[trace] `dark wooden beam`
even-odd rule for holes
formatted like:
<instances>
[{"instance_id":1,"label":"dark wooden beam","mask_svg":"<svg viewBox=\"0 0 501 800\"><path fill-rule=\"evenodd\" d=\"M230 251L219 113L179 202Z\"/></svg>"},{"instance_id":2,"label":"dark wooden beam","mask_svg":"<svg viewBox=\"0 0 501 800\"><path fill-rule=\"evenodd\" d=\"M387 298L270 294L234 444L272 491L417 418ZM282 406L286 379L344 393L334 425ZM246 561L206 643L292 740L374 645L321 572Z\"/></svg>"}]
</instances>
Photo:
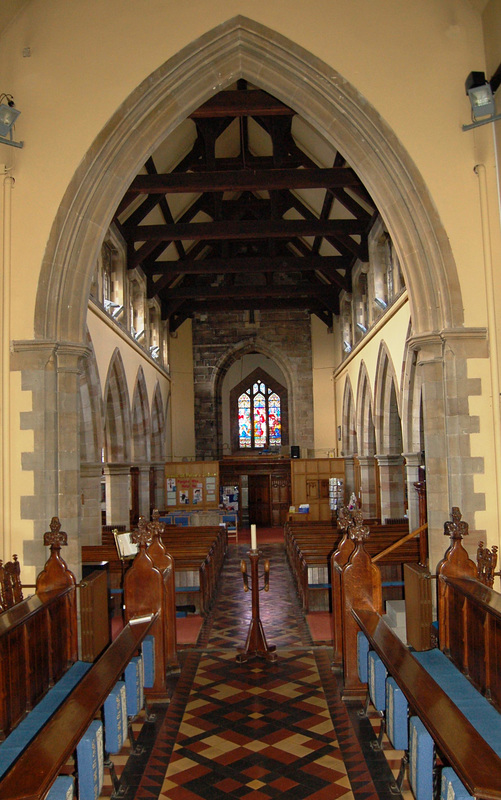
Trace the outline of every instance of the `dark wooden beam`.
<instances>
[{"instance_id":1,"label":"dark wooden beam","mask_svg":"<svg viewBox=\"0 0 501 800\"><path fill-rule=\"evenodd\" d=\"M333 168L322 169L288 169L246 170L230 170L226 172L186 173L175 172L158 175L137 175L125 195L140 194L195 193L202 192L293 189L347 187L353 187L360 184L360 179L351 168Z\"/></svg>"},{"instance_id":2,"label":"dark wooden beam","mask_svg":"<svg viewBox=\"0 0 501 800\"><path fill-rule=\"evenodd\" d=\"M270 238L291 238L295 236L339 236L364 235L365 225L357 220L349 219L320 220L316 219L282 220L257 221L251 220L198 223L184 223L169 225L142 225L129 229L124 225L124 234L129 241L144 242L153 242L181 240L248 240Z\"/></svg>"},{"instance_id":3,"label":"dark wooden beam","mask_svg":"<svg viewBox=\"0 0 501 800\"><path fill-rule=\"evenodd\" d=\"M255 116L294 116L296 112L263 90L226 90L220 92L209 99L190 115L191 119L226 117Z\"/></svg>"},{"instance_id":4,"label":"dark wooden beam","mask_svg":"<svg viewBox=\"0 0 501 800\"><path fill-rule=\"evenodd\" d=\"M144 267L149 274L160 274L171 275L176 273L193 274L220 274L244 272L301 272L318 270L330 273L339 269L344 270L348 268L350 261L343 256L308 256L300 257L292 256L287 257L283 256L269 257L256 257L212 258L193 260L188 258L183 260L159 261Z\"/></svg>"}]
</instances>

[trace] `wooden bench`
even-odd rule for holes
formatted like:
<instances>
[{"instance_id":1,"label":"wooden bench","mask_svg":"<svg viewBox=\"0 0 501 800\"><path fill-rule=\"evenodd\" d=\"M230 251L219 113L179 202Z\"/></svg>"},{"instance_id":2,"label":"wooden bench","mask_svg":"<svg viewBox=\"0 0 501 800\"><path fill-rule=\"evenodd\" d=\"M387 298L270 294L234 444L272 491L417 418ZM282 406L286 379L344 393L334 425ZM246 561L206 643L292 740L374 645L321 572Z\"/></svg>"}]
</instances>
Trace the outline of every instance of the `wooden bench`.
<instances>
[{"instance_id":1,"label":"wooden bench","mask_svg":"<svg viewBox=\"0 0 501 800\"><path fill-rule=\"evenodd\" d=\"M469 559L460 539L468 532L457 509L453 509L452 521L445 524L445 531L451 538L451 545L437 570L440 648L413 654L387 624L381 613L380 577L366 550L361 536L342 577L344 612L343 650L345 686L354 694L357 682L363 688L356 653L360 630L367 639L376 664L377 659L407 700L410 718L411 751L410 780L414 794L420 798L423 784L431 792L434 764L443 767L444 786L450 781L463 782L466 791L479 800L500 800L501 794L501 687L498 669L501 657L501 596L478 581L476 564ZM420 757L419 742L427 742L426 746L428 775L419 782ZM370 694L374 691L372 674L368 675ZM433 748L438 759L433 759Z\"/></svg>"},{"instance_id":2,"label":"wooden bench","mask_svg":"<svg viewBox=\"0 0 501 800\"><path fill-rule=\"evenodd\" d=\"M100 713L106 699L155 621L155 617L149 617L145 620L132 621L123 629L117 638L94 665L89 665L89 670L18 757L9 770L0 781L0 800L42 800L72 755L92 720Z\"/></svg>"},{"instance_id":3,"label":"wooden bench","mask_svg":"<svg viewBox=\"0 0 501 800\"><path fill-rule=\"evenodd\" d=\"M341 531L323 523L319 524L288 523L286 534L288 559L302 605L305 612L317 609L326 610L333 610L337 601L337 589L333 589L336 597L334 599L332 586L333 566L332 558L341 540ZM417 562L419 558L419 541L415 538L410 539L397 551L392 550L393 545L408 533L408 523L391 525L370 525L370 538L366 545L370 554L378 557L383 577L384 600L403 597L403 577L402 564L406 562ZM314 595L320 595L320 599L312 602Z\"/></svg>"}]
</instances>

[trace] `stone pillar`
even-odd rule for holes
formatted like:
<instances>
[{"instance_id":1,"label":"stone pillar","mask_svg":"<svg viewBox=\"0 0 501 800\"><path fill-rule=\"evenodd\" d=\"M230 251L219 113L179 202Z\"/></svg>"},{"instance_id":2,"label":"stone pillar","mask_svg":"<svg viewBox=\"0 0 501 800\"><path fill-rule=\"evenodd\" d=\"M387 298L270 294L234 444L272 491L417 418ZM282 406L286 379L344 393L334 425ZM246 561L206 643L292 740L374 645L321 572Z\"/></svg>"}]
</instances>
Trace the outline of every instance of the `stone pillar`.
<instances>
[{"instance_id":1,"label":"stone pillar","mask_svg":"<svg viewBox=\"0 0 501 800\"><path fill-rule=\"evenodd\" d=\"M79 377L89 350L86 346L78 344L42 341L18 341L12 343L11 369L20 371L23 390L32 392L32 411L21 414L20 428L33 431L33 451L22 454L23 469L33 472L34 495L21 496L21 517L33 521L33 540L23 542L23 563L42 569L47 557L42 538L53 516L59 516L62 527L68 535L68 546L65 550L64 559L77 578L81 575L80 538L81 502L80 479L79 399Z\"/></svg>"},{"instance_id":2,"label":"stone pillar","mask_svg":"<svg viewBox=\"0 0 501 800\"><path fill-rule=\"evenodd\" d=\"M139 477L139 515L146 517L147 520L150 520L150 464L146 465L138 465Z\"/></svg>"},{"instance_id":3,"label":"stone pillar","mask_svg":"<svg viewBox=\"0 0 501 800\"><path fill-rule=\"evenodd\" d=\"M419 469L422 465L421 452L416 453L404 453L403 456L405 460L405 469L407 489L407 493L409 525L409 530L412 531L419 527L419 497L414 485L420 479Z\"/></svg>"},{"instance_id":4,"label":"stone pillar","mask_svg":"<svg viewBox=\"0 0 501 800\"><path fill-rule=\"evenodd\" d=\"M358 459L360 466L360 482L361 506L365 518L374 518L378 516L378 504L376 494L376 470L375 455L370 456L359 456Z\"/></svg>"},{"instance_id":5,"label":"stone pillar","mask_svg":"<svg viewBox=\"0 0 501 800\"><path fill-rule=\"evenodd\" d=\"M96 463L82 463L80 471L81 505L81 545L101 545L102 520L101 505L101 492L102 462Z\"/></svg>"},{"instance_id":6,"label":"stone pillar","mask_svg":"<svg viewBox=\"0 0 501 800\"><path fill-rule=\"evenodd\" d=\"M470 434L478 433L482 424L488 429L490 422L470 413L469 397L481 394L480 380L473 380L468 377L468 358L488 358L487 338L485 329L465 329L444 330L440 333L413 337L408 344L418 352L417 365L422 379L424 435L429 541L429 556L430 570L434 572L438 563L443 557L447 544L444 540L443 531L444 522L450 518L452 506L458 506L461 510L463 519L469 524L471 533L475 526L475 511L485 509L485 495L475 491L475 476L485 470L484 459L480 456L471 456ZM468 546L476 549L476 539L472 539Z\"/></svg>"},{"instance_id":7,"label":"stone pillar","mask_svg":"<svg viewBox=\"0 0 501 800\"><path fill-rule=\"evenodd\" d=\"M374 457L378 460L380 479L381 520L384 525L386 519L391 518L400 518L404 516L405 510L405 499L404 460L402 455L397 454L391 455L379 454Z\"/></svg>"},{"instance_id":8,"label":"stone pillar","mask_svg":"<svg viewBox=\"0 0 501 800\"><path fill-rule=\"evenodd\" d=\"M352 492L355 492L355 472L354 455L344 456L344 469L345 475L344 494L345 502L348 503Z\"/></svg>"},{"instance_id":9,"label":"stone pillar","mask_svg":"<svg viewBox=\"0 0 501 800\"><path fill-rule=\"evenodd\" d=\"M130 523L130 465L126 464L107 464L103 466L106 484L106 525L125 525L128 530Z\"/></svg>"},{"instance_id":10,"label":"stone pillar","mask_svg":"<svg viewBox=\"0 0 501 800\"><path fill-rule=\"evenodd\" d=\"M165 464L163 463L156 463L152 464L154 471L154 507L160 510L166 510L165 483Z\"/></svg>"}]
</instances>

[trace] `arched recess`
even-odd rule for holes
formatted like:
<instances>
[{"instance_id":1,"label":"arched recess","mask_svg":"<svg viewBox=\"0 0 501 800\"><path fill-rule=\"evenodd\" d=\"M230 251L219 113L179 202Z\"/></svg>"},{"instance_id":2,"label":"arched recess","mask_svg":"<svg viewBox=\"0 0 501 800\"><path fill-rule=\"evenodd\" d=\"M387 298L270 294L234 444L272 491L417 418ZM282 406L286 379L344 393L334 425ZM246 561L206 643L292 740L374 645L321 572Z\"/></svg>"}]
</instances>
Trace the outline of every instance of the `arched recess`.
<instances>
[{"instance_id":1,"label":"arched recess","mask_svg":"<svg viewBox=\"0 0 501 800\"><path fill-rule=\"evenodd\" d=\"M216 422L218 446L218 451L221 455L223 451L222 432L223 428L222 389L224 379L230 367L247 354L260 353L273 361L277 364L285 378L288 402L288 419L289 441L294 441L296 434L295 405L294 398L299 378L296 372L283 352L271 346L257 337L245 342L239 342L219 359L212 374L212 390L216 405Z\"/></svg>"},{"instance_id":2,"label":"arched recess","mask_svg":"<svg viewBox=\"0 0 501 800\"><path fill-rule=\"evenodd\" d=\"M35 317L35 338L78 342L83 341L89 288L98 251L115 210L130 182L149 156L178 124L213 94L243 77L290 105L343 154L365 183L386 223L404 269L415 333L463 326L462 304L458 277L448 240L426 187L416 167L388 125L344 77L293 42L246 17L237 16L207 32L147 77L116 111L82 160L65 194L50 234L39 281Z\"/></svg>"},{"instance_id":3,"label":"arched recess","mask_svg":"<svg viewBox=\"0 0 501 800\"><path fill-rule=\"evenodd\" d=\"M402 436L402 427L399 406L398 384L393 363L385 342L380 344L376 370L375 389L375 415L376 439L378 452L376 456L378 462L379 474L381 518L385 521L389 519L401 519L407 511L407 487L405 477Z\"/></svg>"},{"instance_id":4,"label":"arched recess","mask_svg":"<svg viewBox=\"0 0 501 800\"><path fill-rule=\"evenodd\" d=\"M152 403L151 416L151 461L160 463L165 461L165 416L160 386L157 380L154 391Z\"/></svg>"},{"instance_id":5,"label":"arched recess","mask_svg":"<svg viewBox=\"0 0 501 800\"><path fill-rule=\"evenodd\" d=\"M358 450L359 456L374 456L376 452L376 445L373 412L372 393L367 370L365 363L362 360L359 373L357 393L357 426Z\"/></svg>"},{"instance_id":6,"label":"arched recess","mask_svg":"<svg viewBox=\"0 0 501 800\"><path fill-rule=\"evenodd\" d=\"M80 375L79 381L80 403L80 460L82 464L101 463L102 457L104 420L103 415L103 403L101 393L101 386L97 364L90 334L87 331L87 343L90 353L84 363L84 368Z\"/></svg>"},{"instance_id":7,"label":"arched recess","mask_svg":"<svg viewBox=\"0 0 501 800\"><path fill-rule=\"evenodd\" d=\"M358 448L356 421L356 412L353 392L350 380L347 377L345 385L343 400L342 427L342 452L343 456L352 456L357 454Z\"/></svg>"},{"instance_id":8,"label":"arched recess","mask_svg":"<svg viewBox=\"0 0 501 800\"><path fill-rule=\"evenodd\" d=\"M104 419L100 377L91 337L87 330L87 346L90 353L85 360L83 369L79 376L79 400L80 473L81 515L81 543L86 545L101 544L102 507L101 509L102 460L104 433Z\"/></svg>"},{"instance_id":9,"label":"arched recess","mask_svg":"<svg viewBox=\"0 0 501 800\"><path fill-rule=\"evenodd\" d=\"M105 462L115 464L129 464L131 459L131 449L130 445L132 434L129 400L126 377L122 358L119 349L116 348L111 358L105 385L104 398L105 423L104 430L104 458Z\"/></svg>"},{"instance_id":10,"label":"arched recess","mask_svg":"<svg viewBox=\"0 0 501 800\"><path fill-rule=\"evenodd\" d=\"M379 498L379 472L376 457L376 444L373 408L372 392L366 364L363 360L360 366L357 391L357 415L358 465L359 486L358 488L361 505L366 518L377 518L381 517Z\"/></svg>"},{"instance_id":11,"label":"arched recess","mask_svg":"<svg viewBox=\"0 0 501 800\"><path fill-rule=\"evenodd\" d=\"M150 462L151 444L151 425L148 396L146 384L142 367L140 366L137 373L132 402L132 430L133 460L135 464L146 464Z\"/></svg>"}]
</instances>

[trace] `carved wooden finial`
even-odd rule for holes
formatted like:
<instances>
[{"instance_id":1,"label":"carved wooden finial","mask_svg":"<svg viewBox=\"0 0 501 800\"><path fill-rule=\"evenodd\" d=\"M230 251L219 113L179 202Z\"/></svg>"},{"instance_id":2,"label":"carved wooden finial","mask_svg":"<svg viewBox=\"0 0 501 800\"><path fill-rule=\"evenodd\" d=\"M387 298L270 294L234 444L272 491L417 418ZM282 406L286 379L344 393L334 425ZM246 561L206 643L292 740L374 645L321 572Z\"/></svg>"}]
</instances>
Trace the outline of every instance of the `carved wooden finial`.
<instances>
[{"instance_id":1,"label":"carved wooden finial","mask_svg":"<svg viewBox=\"0 0 501 800\"><path fill-rule=\"evenodd\" d=\"M158 509L153 509L152 514L152 522L148 524L148 528L151 532L153 537L161 537L165 532L166 528L166 524L160 520L160 514Z\"/></svg>"},{"instance_id":2,"label":"carved wooden finial","mask_svg":"<svg viewBox=\"0 0 501 800\"><path fill-rule=\"evenodd\" d=\"M350 531L353 539L355 538L353 534L355 529L360 529L363 525L363 513L361 509L353 509L349 512L351 516ZM369 529L366 525L367 535L369 534Z\"/></svg>"},{"instance_id":3,"label":"carved wooden finial","mask_svg":"<svg viewBox=\"0 0 501 800\"><path fill-rule=\"evenodd\" d=\"M483 542L480 540L477 551L477 570L478 580L487 586L492 588L494 583L495 571L497 563L497 559L498 547L494 545L491 549L485 547Z\"/></svg>"},{"instance_id":4,"label":"carved wooden finial","mask_svg":"<svg viewBox=\"0 0 501 800\"><path fill-rule=\"evenodd\" d=\"M58 517L54 516L51 520L50 525L50 530L44 534L44 545L53 548L58 549L62 546L67 546L67 533L61 530L61 524Z\"/></svg>"},{"instance_id":5,"label":"carved wooden finial","mask_svg":"<svg viewBox=\"0 0 501 800\"><path fill-rule=\"evenodd\" d=\"M137 529L131 533L131 541L136 544L138 544L140 549L144 549L151 541L152 537L152 533L150 529L148 520L144 516L140 516Z\"/></svg>"},{"instance_id":6,"label":"carved wooden finial","mask_svg":"<svg viewBox=\"0 0 501 800\"><path fill-rule=\"evenodd\" d=\"M446 521L444 524L444 535L450 536L451 542L457 540L461 540L464 536L468 535L469 530L468 523L462 520L462 515L458 507L453 507L451 513L451 521Z\"/></svg>"},{"instance_id":7,"label":"carved wooden finial","mask_svg":"<svg viewBox=\"0 0 501 800\"><path fill-rule=\"evenodd\" d=\"M349 509L345 506L341 506L337 511L337 528L343 533L345 533L352 522Z\"/></svg>"},{"instance_id":8,"label":"carved wooden finial","mask_svg":"<svg viewBox=\"0 0 501 800\"><path fill-rule=\"evenodd\" d=\"M353 525L350 529L351 537L360 545L370 534L370 530L368 526L363 525L363 516L360 512L355 515L357 519Z\"/></svg>"}]
</instances>

